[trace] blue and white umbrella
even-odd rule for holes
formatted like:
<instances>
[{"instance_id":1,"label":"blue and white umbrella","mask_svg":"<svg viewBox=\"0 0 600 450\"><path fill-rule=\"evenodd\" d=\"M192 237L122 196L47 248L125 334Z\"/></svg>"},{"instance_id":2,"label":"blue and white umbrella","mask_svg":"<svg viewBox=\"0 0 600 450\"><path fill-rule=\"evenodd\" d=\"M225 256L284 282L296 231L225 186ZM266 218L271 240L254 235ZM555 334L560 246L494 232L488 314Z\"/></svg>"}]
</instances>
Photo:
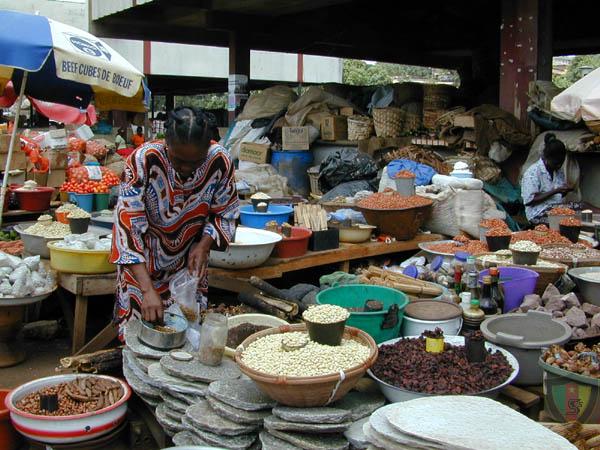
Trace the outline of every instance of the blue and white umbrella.
<instances>
[{"instance_id":1,"label":"blue and white umbrella","mask_svg":"<svg viewBox=\"0 0 600 450\"><path fill-rule=\"evenodd\" d=\"M85 109L93 98L97 109L114 109L143 112L147 109L149 94L144 82L144 75L105 42L86 32L43 16L0 10L0 96L11 79L19 96L17 103L17 112L25 95L40 100L78 107ZM7 157L5 174L9 170L18 127L17 114ZM0 205L3 204L8 179L5 175L0 194Z\"/></svg>"}]
</instances>

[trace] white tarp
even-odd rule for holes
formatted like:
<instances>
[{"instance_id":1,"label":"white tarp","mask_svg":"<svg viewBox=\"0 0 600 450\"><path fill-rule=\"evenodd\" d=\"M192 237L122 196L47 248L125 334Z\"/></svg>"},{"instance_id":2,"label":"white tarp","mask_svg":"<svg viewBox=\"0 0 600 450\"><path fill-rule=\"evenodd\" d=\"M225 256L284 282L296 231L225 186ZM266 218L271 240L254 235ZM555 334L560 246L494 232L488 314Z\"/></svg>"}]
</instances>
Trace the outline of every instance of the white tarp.
<instances>
[{"instance_id":1,"label":"white tarp","mask_svg":"<svg viewBox=\"0 0 600 450\"><path fill-rule=\"evenodd\" d=\"M587 121L600 120L600 67L579 80L561 93L554 97L551 103L552 112L558 117L575 122L582 120Z\"/></svg>"}]
</instances>

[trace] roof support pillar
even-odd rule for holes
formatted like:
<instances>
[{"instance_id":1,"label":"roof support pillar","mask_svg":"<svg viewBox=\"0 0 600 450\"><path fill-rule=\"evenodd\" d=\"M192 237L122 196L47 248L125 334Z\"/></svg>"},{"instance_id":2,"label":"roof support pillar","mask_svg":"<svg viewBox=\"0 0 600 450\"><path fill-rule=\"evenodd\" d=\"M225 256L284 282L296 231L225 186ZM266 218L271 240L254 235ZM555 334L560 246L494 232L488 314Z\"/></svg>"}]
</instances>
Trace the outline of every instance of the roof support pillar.
<instances>
[{"instance_id":1,"label":"roof support pillar","mask_svg":"<svg viewBox=\"0 0 600 450\"><path fill-rule=\"evenodd\" d=\"M552 2L544 0L502 0L502 19L500 35L500 94L499 103L501 108L512 113L526 126L528 125L527 111L528 101L527 95L529 82L539 79L544 80L551 79L552 57Z\"/></svg>"},{"instance_id":2,"label":"roof support pillar","mask_svg":"<svg viewBox=\"0 0 600 450\"><path fill-rule=\"evenodd\" d=\"M243 107L248 97L248 82L250 78L250 48L247 44L248 40L244 38L243 34L236 32L230 32L229 47L229 71L228 94L228 118L230 125Z\"/></svg>"}]
</instances>

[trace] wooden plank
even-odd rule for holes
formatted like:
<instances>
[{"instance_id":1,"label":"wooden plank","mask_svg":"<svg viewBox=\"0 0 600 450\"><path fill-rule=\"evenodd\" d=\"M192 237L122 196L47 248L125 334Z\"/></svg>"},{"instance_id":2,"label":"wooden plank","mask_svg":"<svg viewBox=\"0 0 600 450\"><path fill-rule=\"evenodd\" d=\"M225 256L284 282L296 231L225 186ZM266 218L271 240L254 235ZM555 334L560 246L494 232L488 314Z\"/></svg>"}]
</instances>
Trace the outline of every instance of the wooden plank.
<instances>
[{"instance_id":1,"label":"wooden plank","mask_svg":"<svg viewBox=\"0 0 600 450\"><path fill-rule=\"evenodd\" d=\"M116 324L110 323L102 330L91 340L81 348L74 354L75 356L84 354L88 353L92 353L103 349L115 339L118 335Z\"/></svg>"},{"instance_id":2,"label":"wooden plank","mask_svg":"<svg viewBox=\"0 0 600 450\"><path fill-rule=\"evenodd\" d=\"M76 301L74 323L74 327L72 343L72 354L77 354L78 350L82 348L85 342L87 311L88 300L86 296L76 295Z\"/></svg>"},{"instance_id":3,"label":"wooden plank","mask_svg":"<svg viewBox=\"0 0 600 450\"><path fill-rule=\"evenodd\" d=\"M59 285L68 291L76 295L92 296L99 295L108 295L115 292L116 278L116 272L108 274L95 274L91 275L77 274L59 273Z\"/></svg>"},{"instance_id":4,"label":"wooden plank","mask_svg":"<svg viewBox=\"0 0 600 450\"><path fill-rule=\"evenodd\" d=\"M540 396L515 386L508 386L503 389L501 393L506 397L513 401L522 407L527 409L532 407L540 402Z\"/></svg>"},{"instance_id":5,"label":"wooden plank","mask_svg":"<svg viewBox=\"0 0 600 450\"><path fill-rule=\"evenodd\" d=\"M63 289L58 289L57 294L64 318L67 324L69 331L69 335L73 336L74 324L74 314L73 310L66 297Z\"/></svg>"},{"instance_id":6,"label":"wooden plank","mask_svg":"<svg viewBox=\"0 0 600 450\"><path fill-rule=\"evenodd\" d=\"M544 396L544 390L543 385L537 385L535 386L530 386L524 387L524 389L532 393L537 395L541 398L545 397Z\"/></svg>"}]
</instances>

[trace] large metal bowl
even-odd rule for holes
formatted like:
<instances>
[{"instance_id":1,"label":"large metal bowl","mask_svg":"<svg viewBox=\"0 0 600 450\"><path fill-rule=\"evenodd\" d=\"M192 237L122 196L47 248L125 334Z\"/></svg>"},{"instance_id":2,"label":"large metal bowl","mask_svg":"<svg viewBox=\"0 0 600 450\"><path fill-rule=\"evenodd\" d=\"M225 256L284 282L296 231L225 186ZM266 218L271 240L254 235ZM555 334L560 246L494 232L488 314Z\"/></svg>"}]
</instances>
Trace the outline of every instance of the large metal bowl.
<instances>
[{"instance_id":1,"label":"large metal bowl","mask_svg":"<svg viewBox=\"0 0 600 450\"><path fill-rule=\"evenodd\" d=\"M452 262L454 258L454 254L438 252L437 251L429 250L429 246L433 244L437 244L456 243L456 241L452 240L438 240L440 241L422 242L418 244L419 249L423 252L427 262L431 262L437 256L441 256L445 262Z\"/></svg>"},{"instance_id":2,"label":"large metal bowl","mask_svg":"<svg viewBox=\"0 0 600 450\"><path fill-rule=\"evenodd\" d=\"M215 267L230 269L243 269L256 267L261 265L268 259L274 248L276 243L282 241L282 236L276 233L260 229L244 227L238 227L236 231L235 240L231 243L226 251L222 252L211 250L209 258L209 265Z\"/></svg>"},{"instance_id":3,"label":"large metal bowl","mask_svg":"<svg viewBox=\"0 0 600 450\"><path fill-rule=\"evenodd\" d=\"M398 240L409 240L414 238L422 224L431 216L432 202L423 206L413 208L397 209L380 209L368 208L357 206L357 208L363 215L368 224L376 226L382 234L387 234L394 237Z\"/></svg>"},{"instance_id":4,"label":"large metal bowl","mask_svg":"<svg viewBox=\"0 0 600 450\"><path fill-rule=\"evenodd\" d=\"M406 390L387 383L383 381L373 374L370 368L367 372L378 384L383 394L388 401L393 403L398 402L402 402L418 398L437 395L446 395L444 394L430 394ZM468 395L483 396L493 398L497 397L502 389L513 382L519 373L519 364L516 358L508 351L491 343L485 342L486 349L494 351L498 350L502 352L513 369L512 373L506 381L492 389ZM444 336L445 342L454 345L464 345L464 336ZM403 338L397 338L380 343L379 346L392 344ZM421 336L406 336L405 339L416 339Z\"/></svg>"},{"instance_id":5,"label":"large metal bowl","mask_svg":"<svg viewBox=\"0 0 600 450\"><path fill-rule=\"evenodd\" d=\"M131 395L131 390L128 384L116 378L102 375L68 374L47 377L35 380L24 384L11 391L5 400L5 405L9 409L12 423L16 430L28 438L41 442L52 444L63 444L79 442L95 439L115 429L126 419L127 409L127 401ZM16 403L27 395L48 386L53 386L65 382L69 382L77 378L90 376L103 378L118 382L123 389L124 394L115 404L93 412L68 416L38 416L16 409Z\"/></svg>"},{"instance_id":6,"label":"large metal bowl","mask_svg":"<svg viewBox=\"0 0 600 450\"><path fill-rule=\"evenodd\" d=\"M168 350L181 347L186 343L186 332L188 325L188 321L182 316L168 312L164 312L164 321L165 325L170 327L177 331L171 333L167 333L156 330L153 325L143 320L141 322L140 332L138 338L144 344L159 350Z\"/></svg>"},{"instance_id":7,"label":"large metal bowl","mask_svg":"<svg viewBox=\"0 0 600 450\"><path fill-rule=\"evenodd\" d=\"M600 306L600 281L595 281L581 277L582 274L593 272L598 274L600 271L600 267L596 266L592 267L581 267L570 269L567 274L575 281L579 291L583 297L584 301Z\"/></svg>"}]
</instances>

